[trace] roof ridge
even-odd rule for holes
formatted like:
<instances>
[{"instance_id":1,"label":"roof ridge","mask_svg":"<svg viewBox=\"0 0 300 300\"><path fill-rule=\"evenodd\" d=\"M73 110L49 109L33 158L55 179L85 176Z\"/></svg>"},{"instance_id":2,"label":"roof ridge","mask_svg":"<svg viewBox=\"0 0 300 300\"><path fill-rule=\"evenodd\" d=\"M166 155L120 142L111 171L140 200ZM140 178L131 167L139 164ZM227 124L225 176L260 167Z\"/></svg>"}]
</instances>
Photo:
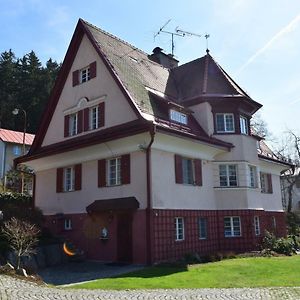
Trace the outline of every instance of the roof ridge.
<instances>
[{"instance_id":1,"label":"roof ridge","mask_svg":"<svg viewBox=\"0 0 300 300\"><path fill-rule=\"evenodd\" d=\"M100 28L92 24L87 21L80 18L81 21L85 24L97 30L110 37L119 41L128 46L132 48L136 51L137 50L142 53L148 56L149 54L137 47L122 39Z\"/></svg>"}]
</instances>

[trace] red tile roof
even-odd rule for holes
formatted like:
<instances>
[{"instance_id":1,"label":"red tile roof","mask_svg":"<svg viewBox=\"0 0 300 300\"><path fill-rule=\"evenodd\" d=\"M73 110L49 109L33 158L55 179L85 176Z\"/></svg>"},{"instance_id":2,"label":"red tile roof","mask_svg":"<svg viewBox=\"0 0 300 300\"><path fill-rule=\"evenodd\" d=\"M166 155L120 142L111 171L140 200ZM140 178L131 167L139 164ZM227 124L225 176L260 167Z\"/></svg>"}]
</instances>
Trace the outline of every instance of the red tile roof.
<instances>
[{"instance_id":1,"label":"red tile roof","mask_svg":"<svg viewBox=\"0 0 300 300\"><path fill-rule=\"evenodd\" d=\"M23 144L23 132L14 131L0 128L0 139L4 142L20 144ZM28 145L32 145L35 135L26 133L25 136L25 144Z\"/></svg>"}]
</instances>

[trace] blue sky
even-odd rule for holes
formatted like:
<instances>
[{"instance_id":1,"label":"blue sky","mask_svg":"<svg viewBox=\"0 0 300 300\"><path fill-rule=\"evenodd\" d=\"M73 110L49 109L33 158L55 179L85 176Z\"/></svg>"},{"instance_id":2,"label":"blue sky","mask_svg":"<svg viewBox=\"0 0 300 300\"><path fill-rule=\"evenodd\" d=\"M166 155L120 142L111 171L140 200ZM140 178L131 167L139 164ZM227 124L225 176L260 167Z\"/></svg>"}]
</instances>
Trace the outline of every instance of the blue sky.
<instances>
[{"instance_id":1,"label":"blue sky","mask_svg":"<svg viewBox=\"0 0 300 300\"><path fill-rule=\"evenodd\" d=\"M154 35L167 20L171 19L165 30L173 31L177 26L181 29L203 35L201 38L195 37L175 38L175 56L183 63L205 55L206 44L204 33L210 34L209 43L210 53L219 63L253 99L263 104L261 115L268 124L271 132L278 137L288 129L299 131L300 105L300 0L233 0L139 1L135 0L121 1L112 0L108 1L94 0L85 1L71 0L60 1L56 0L0 0L0 53L11 48L18 57L34 50L43 63L50 57L58 61L62 61L77 22L80 17L150 53L154 47L159 46L169 53L171 49L170 35L161 34L154 39Z\"/></svg>"}]
</instances>

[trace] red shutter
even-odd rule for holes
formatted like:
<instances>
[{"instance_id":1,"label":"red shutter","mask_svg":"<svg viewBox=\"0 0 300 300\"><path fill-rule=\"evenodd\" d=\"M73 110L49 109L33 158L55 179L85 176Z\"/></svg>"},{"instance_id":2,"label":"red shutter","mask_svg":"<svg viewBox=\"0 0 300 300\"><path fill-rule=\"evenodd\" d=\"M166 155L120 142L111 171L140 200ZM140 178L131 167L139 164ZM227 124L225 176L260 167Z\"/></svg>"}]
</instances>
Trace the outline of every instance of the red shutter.
<instances>
[{"instance_id":1,"label":"red shutter","mask_svg":"<svg viewBox=\"0 0 300 300\"><path fill-rule=\"evenodd\" d=\"M121 183L124 184L130 184L130 154L126 154L121 156Z\"/></svg>"},{"instance_id":2,"label":"red shutter","mask_svg":"<svg viewBox=\"0 0 300 300\"><path fill-rule=\"evenodd\" d=\"M198 186L202 186L202 161L198 159L195 159L194 161L195 177L195 184Z\"/></svg>"},{"instance_id":3,"label":"red shutter","mask_svg":"<svg viewBox=\"0 0 300 300\"><path fill-rule=\"evenodd\" d=\"M106 160L104 159L100 160L98 160L98 187L105 187L106 185Z\"/></svg>"},{"instance_id":4,"label":"red shutter","mask_svg":"<svg viewBox=\"0 0 300 300\"><path fill-rule=\"evenodd\" d=\"M81 111L78 111L77 115L78 119L77 122L78 120L77 128L77 132L78 134L82 132L83 130L83 110L79 110Z\"/></svg>"},{"instance_id":5,"label":"red shutter","mask_svg":"<svg viewBox=\"0 0 300 300\"><path fill-rule=\"evenodd\" d=\"M85 108L84 111L84 131L88 131L89 129L89 110L90 112L89 108Z\"/></svg>"},{"instance_id":6,"label":"red shutter","mask_svg":"<svg viewBox=\"0 0 300 300\"><path fill-rule=\"evenodd\" d=\"M69 135L69 115L66 115L64 118L64 137L68 137Z\"/></svg>"},{"instance_id":7,"label":"red shutter","mask_svg":"<svg viewBox=\"0 0 300 300\"><path fill-rule=\"evenodd\" d=\"M56 184L56 192L58 193L63 192L63 168L59 168L57 169Z\"/></svg>"},{"instance_id":8,"label":"red shutter","mask_svg":"<svg viewBox=\"0 0 300 300\"><path fill-rule=\"evenodd\" d=\"M182 157L179 155L175 155L175 182L178 183L183 183L182 165Z\"/></svg>"},{"instance_id":9,"label":"red shutter","mask_svg":"<svg viewBox=\"0 0 300 300\"><path fill-rule=\"evenodd\" d=\"M95 61L91 63L90 66L90 77L91 79L96 77L96 61Z\"/></svg>"},{"instance_id":10,"label":"red shutter","mask_svg":"<svg viewBox=\"0 0 300 300\"><path fill-rule=\"evenodd\" d=\"M267 174L268 188L268 193L273 193L272 182L272 175L271 174Z\"/></svg>"},{"instance_id":11,"label":"red shutter","mask_svg":"<svg viewBox=\"0 0 300 300\"><path fill-rule=\"evenodd\" d=\"M82 183L81 185L82 179L82 166L81 164L77 164L76 166L75 164L75 190L78 191L76 190L81 190Z\"/></svg>"},{"instance_id":12,"label":"red shutter","mask_svg":"<svg viewBox=\"0 0 300 300\"><path fill-rule=\"evenodd\" d=\"M75 86L79 84L79 70L77 70L73 72L73 86Z\"/></svg>"},{"instance_id":13,"label":"red shutter","mask_svg":"<svg viewBox=\"0 0 300 300\"><path fill-rule=\"evenodd\" d=\"M98 128L103 127L105 123L105 102L103 102L99 104L98 111Z\"/></svg>"}]
</instances>

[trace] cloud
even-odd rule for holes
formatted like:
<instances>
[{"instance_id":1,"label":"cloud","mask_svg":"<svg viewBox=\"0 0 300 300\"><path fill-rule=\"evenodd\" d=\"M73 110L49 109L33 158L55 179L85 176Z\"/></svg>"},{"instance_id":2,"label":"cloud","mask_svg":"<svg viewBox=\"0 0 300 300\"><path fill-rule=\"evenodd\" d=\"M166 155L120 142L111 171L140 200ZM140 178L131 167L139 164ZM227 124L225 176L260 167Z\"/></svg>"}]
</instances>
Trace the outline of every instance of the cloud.
<instances>
[{"instance_id":1,"label":"cloud","mask_svg":"<svg viewBox=\"0 0 300 300\"><path fill-rule=\"evenodd\" d=\"M252 56L238 69L237 74L239 74L241 72L259 56L262 54L271 47L272 47L274 43L280 39L285 35L291 32L296 29L300 20L300 14L298 14L288 25L284 27L278 32L261 48Z\"/></svg>"}]
</instances>

